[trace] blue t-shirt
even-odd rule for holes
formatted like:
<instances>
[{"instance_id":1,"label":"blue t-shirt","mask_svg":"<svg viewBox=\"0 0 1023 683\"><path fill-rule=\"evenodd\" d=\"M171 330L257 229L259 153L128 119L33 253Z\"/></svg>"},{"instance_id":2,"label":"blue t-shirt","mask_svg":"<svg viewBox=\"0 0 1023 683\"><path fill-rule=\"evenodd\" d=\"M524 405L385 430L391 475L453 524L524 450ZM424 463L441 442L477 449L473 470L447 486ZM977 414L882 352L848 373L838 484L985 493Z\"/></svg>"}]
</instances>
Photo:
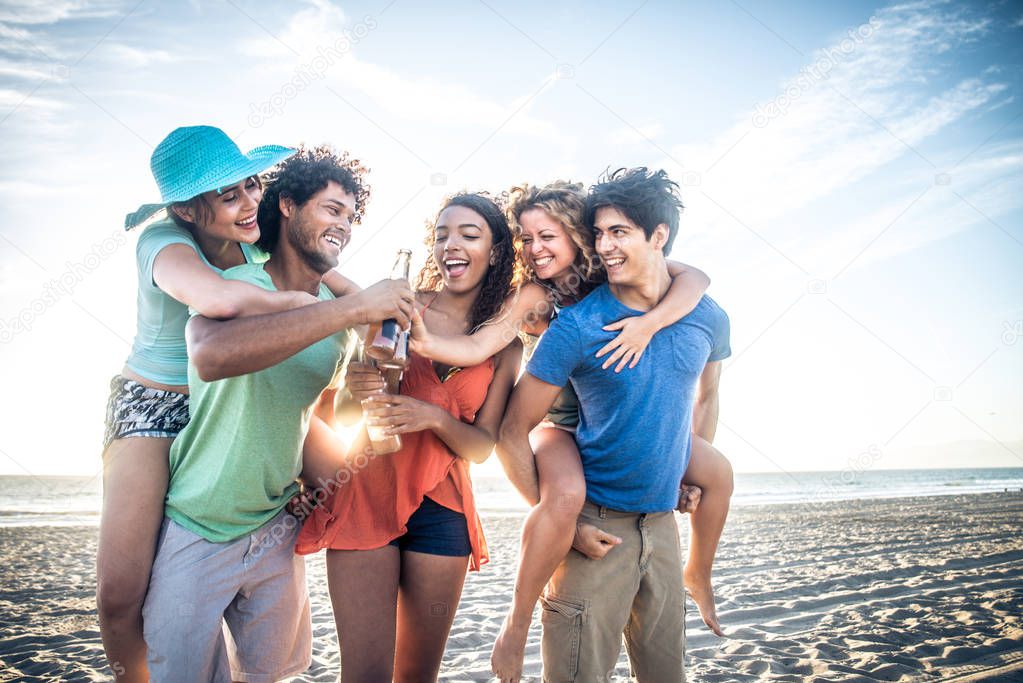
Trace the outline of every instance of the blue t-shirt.
<instances>
[{"instance_id":1,"label":"blue t-shirt","mask_svg":"<svg viewBox=\"0 0 1023 683\"><path fill-rule=\"evenodd\" d=\"M730 356L728 315L710 298L705 295L690 314L655 334L636 367L618 373L600 367L606 358L596 358L596 352L619 332L602 330L606 324L643 313L621 304L605 283L577 304L563 310L545 333L526 369L532 376L558 387L571 381L580 401L580 419L576 439L580 450L589 500L619 511L651 513L672 510L677 506L679 485L690 458L693 401L697 381L706 364Z\"/></svg>"}]
</instances>

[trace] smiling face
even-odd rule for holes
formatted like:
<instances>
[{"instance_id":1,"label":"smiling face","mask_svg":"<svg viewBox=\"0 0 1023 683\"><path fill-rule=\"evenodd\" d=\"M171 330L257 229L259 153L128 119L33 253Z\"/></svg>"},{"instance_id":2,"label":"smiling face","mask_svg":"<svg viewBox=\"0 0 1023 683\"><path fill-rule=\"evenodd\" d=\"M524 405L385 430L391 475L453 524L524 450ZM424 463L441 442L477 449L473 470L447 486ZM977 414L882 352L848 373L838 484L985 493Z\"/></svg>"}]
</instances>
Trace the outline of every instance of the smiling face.
<instances>
[{"instance_id":1,"label":"smiling face","mask_svg":"<svg viewBox=\"0 0 1023 683\"><path fill-rule=\"evenodd\" d=\"M251 177L239 183L225 188L207 192L195 199L172 208L178 215L209 237L220 240L252 244L258 239L260 234L256 219L256 212L263 193L262 187L257 178Z\"/></svg>"},{"instance_id":2,"label":"smiling face","mask_svg":"<svg viewBox=\"0 0 1023 683\"><path fill-rule=\"evenodd\" d=\"M493 240L490 228L484 218L474 210L462 206L452 205L443 210L438 217L434 232L433 258L438 266L445 287L455 293L468 293L480 286L489 269Z\"/></svg>"},{"instance_id":3,"label":"smiling face","mask_svg":"<svg viewBox=\"0 0 1023 683\"><path fill-rule=\"evenodd\" d=\"M667 226L659 225L648 240L643 229L634 223L618 209L612 206L605 206L597 209L594 221L595 248L606 270L609 284L628 287L641 286L650 280L664 260L662 249L668 234Z\"/></svg>"},{"instance_id":4,"label":"smiling face","mask_svg":"<svg viewBox=\"0 0 1023 683\"><path fill-rule=\"evenodd\" d=\"M522 255L538 279L556 281L572 272L572 266L579 250L569 236L563 225L540 208L533 208L522 213L518 220L521 231Z\"/></svg>"},{"instance_id":5,"label":"smiling face","mask_svg":"<svg viewBox=\"0 0 1023 683\"><path fill-rule=\"evenodd\" d=\"M302 206L288 205L287 225L282 227L289 243L308 265L317 272L324 273L338 265L340 253L350 240L352 220L356 212L356 197L336 182L330 180L323 189L312 195Z\"/></svg>"}]
</instances>

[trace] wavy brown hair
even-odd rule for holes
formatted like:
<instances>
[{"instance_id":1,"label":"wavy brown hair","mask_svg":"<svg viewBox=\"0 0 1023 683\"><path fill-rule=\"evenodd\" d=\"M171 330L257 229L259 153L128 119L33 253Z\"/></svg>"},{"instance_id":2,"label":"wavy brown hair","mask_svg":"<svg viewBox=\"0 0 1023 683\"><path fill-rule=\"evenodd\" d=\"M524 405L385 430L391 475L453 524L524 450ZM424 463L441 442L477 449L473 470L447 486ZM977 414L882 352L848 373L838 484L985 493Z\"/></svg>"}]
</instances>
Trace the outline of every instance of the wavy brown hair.
<instances>
[{"instance_id":1,"label":"wavy brown hair","mask_svg":"<svg viewBox=\"0 0 1023 683\"><path fill-rule=\"evenodd\" d=\"M434 227L442 212L453 205L467 208L479 214L485 221L491 233L494 264L489 266L480 290L470 312L469 329L471 333L492 319L500 312L508 296L521 279L521 270L516 256L513 237L504 212L497 202L484 192L457 194L445 200L433 221L427 227L427 234L424 240L430 254L416 280L416 289L424 291L439 291L443 286L443 278L439 266L433 258L433 249L436 239Z\"/></svg>"},{"instance_id":2,"label":"wavy brown hair","mask_svg":"<svg viewBox=\"0 0 1023 683\"><path fill-rule=\"evenodd\" d=\"M586 193L581 183L558 180L542 187L527 184L511 188L507 212L515 240L516 251L523 270L528 278L551 290L557 289L553 282L543 281L537 278L525 257L522 242L522 231L520 220L523 213L533 209L540 209L561 225L577 249L572 268L582 281L584 291L573 293L581 296L606 279L606 275L593 244L592 231L586 226Z\"/></svg>"}]
</instances>

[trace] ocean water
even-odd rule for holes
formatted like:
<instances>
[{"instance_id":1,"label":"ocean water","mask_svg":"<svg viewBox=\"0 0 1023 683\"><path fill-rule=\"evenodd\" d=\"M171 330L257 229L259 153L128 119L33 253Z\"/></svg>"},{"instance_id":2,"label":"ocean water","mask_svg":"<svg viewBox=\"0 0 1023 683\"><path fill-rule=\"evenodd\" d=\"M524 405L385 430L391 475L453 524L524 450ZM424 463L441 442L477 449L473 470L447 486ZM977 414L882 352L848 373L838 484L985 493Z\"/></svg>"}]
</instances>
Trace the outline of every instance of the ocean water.
<instances>
[{"instance_id":1,"label":"ocean water","mask_svg":"<svg viewBox=\"0 0 1023 683\"><path fill-rule=\"evenodd\" d=\"M792 503L811 504L842 500L964 494L1023 489L1023 468L974 468L968 469L890 470L855 470L807 472L736 473L732 507ZM519 511L529 509L507 481L502 478L487 477L474 479L477 503L481 511L492 512Z\"/></svg>"},{"instance_id":2,"label":"ocean water","mask_svg":"<svg viewBox=\"0 0 1023 683\"><path fill-rule=\"evenodd\" d=\"M1008 490L1023 490L1023 468L977 468L973 469L885 470L807 472L737 473L733 506L762 505L789 503L815 504L827 501L978 493ZM100 477L0 476L0 526L53 525L98 525L102 497ZM483 515L518 514L529 509L504 477L480 476L474 479L477 504Z\"/></svg>"}]
</instances>

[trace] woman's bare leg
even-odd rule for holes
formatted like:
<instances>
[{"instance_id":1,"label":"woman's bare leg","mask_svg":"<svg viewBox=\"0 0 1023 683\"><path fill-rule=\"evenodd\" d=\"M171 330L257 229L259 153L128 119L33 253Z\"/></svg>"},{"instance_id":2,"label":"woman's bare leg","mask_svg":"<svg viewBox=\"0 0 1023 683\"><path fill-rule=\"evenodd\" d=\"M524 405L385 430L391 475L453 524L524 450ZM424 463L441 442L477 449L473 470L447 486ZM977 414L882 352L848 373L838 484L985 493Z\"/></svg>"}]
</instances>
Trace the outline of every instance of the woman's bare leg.
<instances>
[{"instance_id":1,"label":"woman's bare leg","mask_svg":"<svg viewBox=\"0 0 1023 683\"><path fill-rule=\"evenodd\" d=\"M717 548L727 517L734 485L732 468L729 462L720 452L704 439L694 435L690 462L683 478L685 484L698 486L703 490L698 505L691 515L691 535L688 561L685 566L684 577L685 586L696 604L705 623L716 635L723 636L716 611L715 599L711 579L711 572Z\"/></svg>"},{"instance_id":2,"label":"woman's bare leg","mask_svg":"<svg viewBox=\"0 0 1023 683\"><path fill-rule=\"evenodd\" d=\"M404 550L401 559L401 574L397 615L397 638L394 660L394 682L399 683L418 683L437 680L448 636L460 598L469 560L469 556L459 557L440 556Z\"/></svg>"},{"instance_id":3,"label":"woman's bare leg","mask_svg":"<svg viewBox=\"0 0 1023 683\"><path fill-rule=\"evenodd\" d=\"M535 605L548 581L571 547L579 514L585 501L586 488L579 452L573 435L557 428L544 428L533 434L533 445L539 482L540 500L527 516L522 533L520 557L512 606L495 643L491 660L493 673L502 681L517 681L521 676L525 645Z\"/></svg>"},{"instance_id":4,"label":"woman's bare leg","mask_svg":"<svg viewBox=\"0 0 1023 683\"><path fill-rule=\"evenodd\" d=\"M375 550L327 550L326 561L328 584L339 642L342 666L340 681L344 683L388 683L392 680L395 648L395 620L400 568L400 554L397 547L386 546Z\"/></svg>"},{"instance_id":5,"label":"woman's bare leg","mask_svg":"<svg viewBox=\"0 0 1023 683\"><path fill-rule=\"evenodd\" d=\"M113 440L104 453L103 500L97 558L97 603L102 641L107 659L117 682L148 681L148 673L141 612L146 594L164 510L164 501L167 489L169 451L173 438L132 437Z\"/></svg>"}]
</instances>

